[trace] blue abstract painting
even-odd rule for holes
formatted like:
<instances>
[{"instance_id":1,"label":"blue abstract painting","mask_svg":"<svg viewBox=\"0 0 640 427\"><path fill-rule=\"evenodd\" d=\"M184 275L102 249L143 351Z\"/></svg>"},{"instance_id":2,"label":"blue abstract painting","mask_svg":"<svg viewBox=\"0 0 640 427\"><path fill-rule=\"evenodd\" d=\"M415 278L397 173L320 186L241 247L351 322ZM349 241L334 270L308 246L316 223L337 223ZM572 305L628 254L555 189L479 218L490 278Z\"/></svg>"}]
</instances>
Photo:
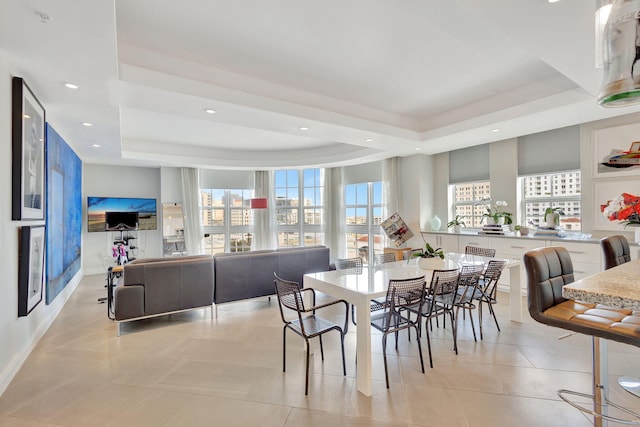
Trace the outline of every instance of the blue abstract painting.
<instances>
[{"instance_id":1,"label":"blue abstract painting","mask_svg":"<svg viewBox=\"0 0 640 427\"><path fill-rule=\"evenodd\" d=\"M47 123L46 128L46 161L47 175L46 184L47 188L46 209L46 303L50 304L55 298L66 286L79 270L81 265L82 204L82 163L80 159L59 134Z\"/></svg>"}]
</instances>

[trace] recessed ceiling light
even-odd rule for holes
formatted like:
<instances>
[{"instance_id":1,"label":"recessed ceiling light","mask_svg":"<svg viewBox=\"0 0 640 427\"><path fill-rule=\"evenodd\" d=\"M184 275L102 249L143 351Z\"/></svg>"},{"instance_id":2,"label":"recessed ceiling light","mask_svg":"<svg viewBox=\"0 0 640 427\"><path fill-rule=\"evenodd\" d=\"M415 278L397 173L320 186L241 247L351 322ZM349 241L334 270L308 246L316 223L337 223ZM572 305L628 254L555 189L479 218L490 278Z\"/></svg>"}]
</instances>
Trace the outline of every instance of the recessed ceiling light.
<instances>
[{"instance_id":1,"label":"recessed ceiling light","mask_svg":"<svg viewBox=\"0 0 640 427\"><path fill-rule=\"evenodd\" d=\"M421 151L421 149L422 148L418 147L414 150L419 151Z\"/></svg>"},{"instance_id":2,"label":"recessed ceiling light","mask_svg":"<svg viewBox=\"0 0 640 427\"><path fill-rule=\"evenodd\" d=\"M93 142L95 143L90 144L93 146L91 147L97 148L101 147L101 145L97 143Z\"/></svg>"},{"instance_id":3,"label":"recessed ceiling light","mask_svg":"<svg viewBox=\"0 0 640 427\"><path fill-rule=\"evenodd\" d=\"M373 142L373 139L372 138L369 138L365 139L365 142Z\"/></svg>"},{"instance_id":4,"label":"recessed ceiling light","mask_svg":"<svg viewBox=\"0 0 640 427\"><path fill-rule=\"evenodd\" d=\"M30 119L31 117L30 115L26 114L25 114L22 116L26 119Z\"/></svg>"},{"instance_id":5,"label":"recessed ceiling light","mask_svg":"<svg viewBox=\"0 0 640 427\"><path fill-rule=\"evenodd\" d=\"M91 127L92 125L92 123L86 122L82 122L82 125L86 127Z\"/></svg>"},{"instance_id":6,"label":"recessed ceiling light","mask_svg":"<svg viewBox=\"0 0 640 427\"><path fill-rule=\"evenodd\" d=\"M40 11L36 11L35 14L39 17L41 22L47 24L45 23L49 23L52 21L52 17L48 14L46 12Z\"/></svg>"},{"instance_id":7,"label":"recessed ceiling light","mask_svg":"<svg viewBox=\"0 0 640 427\"><path fill-rule=\"evenodd\" d=\"M498 128L494 128L493 130L492 128L492 132L496 133L502 131Z\"/></svg>"},{"instance_id":8,"label":"recessed ceiling light","mask_svg":"<svg viewBox=\"0 0 640 427\"><path fill-rule=\"evenodd\" d=\"M559 2L559 0L548 0L548 3L554 3Z\"/></svg>"},{"instance_id":9,"label":"recessed ceiling light","mask_svg":"<svg viewBox=\"0 0 640 427\"><path fill-rule=\"evenodd\" d=\"M64 83L64 86L70 89L77 89L79 88L76 84L70 83Z\"/></svg>"},{"instance_id":10,"label":"recessed ceiling light","mask_svg":"<svg viewBox=\"0 0 640 427\"><path fill-rule=\"evenodd\" d=\"M309 127L303 126L302 126L298 128L302 131L306 131L309 130Z\"/></svg>"},{"instance_id":11,"label":"recessed ceiling light","mask_svg":"<svg viewBox=\"0 0 640 427\"><path fill-rule=\"evenodd\" d=\"M209 114L214 114L217 112L213 109L205 109L204 111Z\"/></svg>"}]
</instances>

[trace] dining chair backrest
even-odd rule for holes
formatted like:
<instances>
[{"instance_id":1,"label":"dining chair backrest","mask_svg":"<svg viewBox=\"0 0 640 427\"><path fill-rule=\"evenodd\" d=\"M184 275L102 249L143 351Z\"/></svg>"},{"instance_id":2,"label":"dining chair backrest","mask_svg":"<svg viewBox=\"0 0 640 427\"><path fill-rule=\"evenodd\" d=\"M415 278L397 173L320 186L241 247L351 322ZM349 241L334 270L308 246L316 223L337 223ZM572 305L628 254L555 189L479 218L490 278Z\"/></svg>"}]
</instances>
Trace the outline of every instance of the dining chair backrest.
<instances>
[{"instance_id":1,"label":"dining chair backrest","mask_svg":"<svg viewBox=\"0 0 640 427\"><path fill-rule=\"evenodd\" d=\"M470 255L482 256L491 258L495 257L496 249L478 247L476 246L466 246L465 249L465 254Z\"/></svg>"},{"instance_id":2,"label":"dining chair backrest","mask_svg":"<svg viewBox=\"0 0 640 427\"><path fill-rule=\"evenodd\" d=\"M409 249L403 252L403 260L408 260L412 258L414 254L423 252L422 251L422 249L419 248L415 249Z\"/></svg>"},{"instance_id":3,"label":"dining chair backrest","mask_svg":"<svg viewBox=\"0 0 640 427\"><path fill-rule=\"evenodd\" d=\"M425 296L426 282L424 276L407 279L393 279L389 281L389 286L387 292L385 305L387 310L386 315L386 319L383 324L383 332L394 326L394 316L398 314L401 309L408 307L418 307L417 312L421 314Z\"/></svg>"},{"instance_id":4,"label":"dining chair backrest","mask_svg":"<svg viewBox=\"0 0 640 427\"><path fill-rule=\"evenodd\" d=\"M335 263L336 270L353 270L362 269L363 265L362 259L359 257L355 257L353 258L349 258L337 259Z\"/></svg>"},{"instance_id":5,"label":"dining chair backrest","mask_svg":"<svg viewBox=\"0 0 640 427\"><path fill-rule=\"evenodd\" d=\"M493 282L497 282L499 279L503 270L507 263L507 260L490 260L487 265L482 275L484 281L486 286L489 281Z\"/></svg>"},{"instance_id":6,"label":"dining chair backrest","mask_svg":"<svg viewBox=\"0 0 640 427\"><path fill-rule=\"evenodd\" d=\"M286 324L287 320L283 307L298 313L298 317L301 317L301 315L305 310L304 302L302 296L299 285L297 282L282 279L275 274L274 282L282 319Z\"/></svg>"},{"instance_id":7,"label":"dining chair backrest","mask_svg":"<svg viewBox=\"0 0 640 427\"><path fill-rule=\"evenodd\" d=\"M394 262L396 261L396 257L394 253L388 252L386 253L379 253L374 255L374 265L378 265L387 263Z\"/></svg>"},{"instance_id":8,"label":"dining chair backrest","mask_svg":"<svg viewBox=\"0 0 640 427\"><path fill-rule=\"evenodd\" d=\"M484 270L484 265L473 265L463 265L460 270L458 286L462 286L471 287L477 286Z\"/></svg>"},{"instance_id":9,"label":"dining chair backrest","mask_svg":"<svg viewBox=\"0 0 640 427\"><path fill-rule=\"evenodd\" d=\"M458 284L459 276L460 273L458 269L444 269L442 270L434 270L432 274L431 282L429 286L428 294L432 296L441 296L456 293Z\"/></svg>"}]
</instances>

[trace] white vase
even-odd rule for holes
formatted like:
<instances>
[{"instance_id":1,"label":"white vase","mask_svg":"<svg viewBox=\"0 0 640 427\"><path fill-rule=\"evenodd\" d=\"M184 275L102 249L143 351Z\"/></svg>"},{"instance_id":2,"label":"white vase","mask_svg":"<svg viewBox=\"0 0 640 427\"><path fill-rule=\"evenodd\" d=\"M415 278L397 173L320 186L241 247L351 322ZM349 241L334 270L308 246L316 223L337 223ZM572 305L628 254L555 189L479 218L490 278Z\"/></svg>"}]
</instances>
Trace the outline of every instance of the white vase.
<instances>
[{"instance_id":1,"label":"white vase","mask_svg":"<svg viewBox=\"0 0 640 427\"><path fill-rule=\"evenodd\" d=\"M429 258L418 258L418 266L423 270L431 270L442 269L444 266L444 260L438 257L433 257Z\"/></svg>"},{"instance_id":2,"label":"white vase","mask_svg":"<svg viewBox=\"0 0 640 427\"><path fill-rule=\"evenodd\" d=\"M486 219L485 221L487 225L495 225L495 221L493 217L485 217Z\"/></svg>"},{"instance_id":3,"label":"white vase","mask_svg":"<svg viewBox=\"0 0 640 427\"><path fill-rule=\"evenodd\" d=\"M431 220L431 227L432 231L438 231L440 228L442 224L441 219L436 215L435 214Z\"/></svg>"},{"instance_id":4,"label":"white vase","mask_svg":"<svg viewBox=\"0 0 640 427\"><path fill-rule=\"evenodd\" d=\"M461 231L461 225L454 225L453 227L453 231L454 233L458 233L458 235Z\"/></svg>"},{"instance_id":5,"label":"white vase","mask_svg":"<svg viewBox=\"0 0 640 427\"><path fill-rule=\"evenodd\" d=\"M496 224L501 225L503 225L505 222L505 218L503 217L498 217L496 223Z\"/></svg>"}]
</instances>

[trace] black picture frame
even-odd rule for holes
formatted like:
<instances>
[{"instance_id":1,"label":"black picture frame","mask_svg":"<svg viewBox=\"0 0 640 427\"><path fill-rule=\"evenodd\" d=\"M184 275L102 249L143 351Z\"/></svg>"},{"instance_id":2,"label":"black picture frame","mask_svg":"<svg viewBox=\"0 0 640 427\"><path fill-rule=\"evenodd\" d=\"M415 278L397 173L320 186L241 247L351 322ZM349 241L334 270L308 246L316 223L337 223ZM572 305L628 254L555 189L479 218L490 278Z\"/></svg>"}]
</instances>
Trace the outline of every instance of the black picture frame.
<instances>
[{"instance_id":1,"label":"black picture frame","mask_svg":"<svg viewBox=\"0 0 640 427\"><path fill-rule=\"evenodd\" d=\"M39 225L37 226L21 226L20 233L19 264L18 287L18 317L26 316L42 301L45 277L45 225Z\"/></svg>"},{"instance_id":2,"label":"black picture frame","mask_svg":"<svg viewBox=\"0 0 640 427\"><path fill-rule=\"evenodd\" d=\"M12 83L12 220L45 220L45 109L22 78L13 76Z\"/></svg>"}]
</instances>

